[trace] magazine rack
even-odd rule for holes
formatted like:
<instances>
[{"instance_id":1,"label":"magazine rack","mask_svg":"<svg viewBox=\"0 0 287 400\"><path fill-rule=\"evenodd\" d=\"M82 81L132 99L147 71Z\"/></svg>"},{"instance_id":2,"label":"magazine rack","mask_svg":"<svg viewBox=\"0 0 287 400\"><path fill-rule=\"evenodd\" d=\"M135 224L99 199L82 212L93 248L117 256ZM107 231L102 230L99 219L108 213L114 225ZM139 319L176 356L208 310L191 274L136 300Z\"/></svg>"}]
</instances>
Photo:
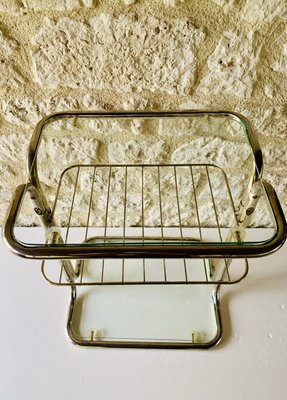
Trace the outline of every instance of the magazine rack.
<instances>
[{"instance_id":1,"label":"magazine rack","mask_svg":"<svg viewBox=\"0 0 287 400\"><path fill-rule=\"evenodd\" d=\"M210 347L218 342L222 332L218 296L220 285L239 282L248 272L248 258L266 255L277 249L283 244L286 234L285 218L274 190L270 184L262 180L262 153L248 121L240 114L218 111L183 111L179 112L66 112L54 114L40 121L35 130L28 149L28 181L16 189L8 211L3 231L5 242L12 251L20 256L42 260L42 274L49 283L61 286L71 286L71 299L67 326L69 336L76 344L89 346L156 347ZM30 243L17 227L25 225L34 226L39 223L43 226L43 232L36 242Z\"/></svg>"}]
</instances>

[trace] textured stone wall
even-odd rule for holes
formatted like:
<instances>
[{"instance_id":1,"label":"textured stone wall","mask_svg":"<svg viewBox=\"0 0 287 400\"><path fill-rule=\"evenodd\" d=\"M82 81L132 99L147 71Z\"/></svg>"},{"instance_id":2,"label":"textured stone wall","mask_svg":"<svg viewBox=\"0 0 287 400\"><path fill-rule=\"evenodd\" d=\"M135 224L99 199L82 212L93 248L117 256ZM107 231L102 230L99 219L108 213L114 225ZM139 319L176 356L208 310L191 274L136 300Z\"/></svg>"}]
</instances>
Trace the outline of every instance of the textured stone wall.
<instances>
[{"instance_id":1,"label":"textured stone wall","mask_svg":"<svg viewBox=\"0 0 287 400\"><path fill-rule=\"evenodd\" d=\"M89 109L94 110L170 109L207 108L235 110L249 117L254 126L265 156L265 176L276 188L285 211L287 207L286 175L287 163L287 2L282 0L54 0L0 0L0 222L2 222L14 187L25 180L25 156L28 142L34 126L41 117L57 110ZM150 151L160 153L173 134L171 129L170 135L161 134L161 140ZM117 161L124 150L116 143L111 145L111 159ZM78 138L82 147L89 149L91 138ZM140 134L141 127L133 126L135 134ZM93 150L98 154L102 147L97 144Z\"/></svg>"}]
</instances>

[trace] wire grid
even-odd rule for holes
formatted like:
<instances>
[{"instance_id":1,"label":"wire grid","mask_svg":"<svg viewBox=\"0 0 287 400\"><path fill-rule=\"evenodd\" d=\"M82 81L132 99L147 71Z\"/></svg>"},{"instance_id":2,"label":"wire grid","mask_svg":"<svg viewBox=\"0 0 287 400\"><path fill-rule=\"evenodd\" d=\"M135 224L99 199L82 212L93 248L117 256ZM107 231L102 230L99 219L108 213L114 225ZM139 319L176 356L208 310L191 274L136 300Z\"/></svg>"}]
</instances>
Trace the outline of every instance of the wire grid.
<instances>
[{"instance_id":1,"label":"wire grid","mask_svg":"<svg viewBox=\"0 0 287 400\"><path fill-rule=\"evenodd\" d=\"M214 165L197 164L193 165L178 164L176 165L74 165L66 169L61 176L53 209L53 219L61 229L61 235L65 244L83 243L83 245L108 245L128 246L129 244L141 246L148 245L162 246L166 244L189 245L196 241L223 242L229 230L237 221L235 208L227 178L223 170ZM98 284L121 284L197 283L234 282L242 278L247 273L247 263L241 261L241 265L233 269L237 271L234 277L230 275L231 260L153 259L136 259L126 260L95 259L76 261L73 267L76 272L76 279L68 283L64 271L64 262L60 262L48 269L49 262L43 263L43 273L46 279L53 283L63 285L68 284L87 285ZM233 266L239 261L232 261ZM70 207L62 207L68 203ZM212 230L212 238L208 236Z\"/></svg>"}]
</instances>

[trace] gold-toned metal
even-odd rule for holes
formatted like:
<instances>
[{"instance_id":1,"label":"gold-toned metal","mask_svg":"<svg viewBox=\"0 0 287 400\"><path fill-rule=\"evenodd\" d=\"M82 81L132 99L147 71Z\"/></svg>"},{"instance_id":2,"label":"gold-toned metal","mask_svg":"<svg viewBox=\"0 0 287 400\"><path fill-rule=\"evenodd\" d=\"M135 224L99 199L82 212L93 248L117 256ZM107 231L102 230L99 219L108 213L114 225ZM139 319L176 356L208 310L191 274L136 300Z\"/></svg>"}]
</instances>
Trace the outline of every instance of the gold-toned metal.
<instances>
[{"instance_id":1,"label":"gold-toned metal","mask_svg":"<svg viewBox=\"0 0 287 400\"><path fill-rule=\"evenodd\" d=\"M248 120L240 114L223 111L190 111L167 112L63 112L50 115L37 124L29 145L27 161L28 182L15 189L4 223L3 236L6 245L16 254L23 257L42 260L42 274L47 281L53 284L71 287L71 298L67 328L69 337L76 345L91 346L190 348L208 348L220 341L222 329L219 304L219 286L241 281L248 273L248 258L266 255L278 249L286 240L286 221L275 191L270 184L262 180L263 162L261 149ZM222 167L209 162L181 164L172 162L152 164L144 163L139 164L77 163L64 167L55 189L54 204L50 204L38 173L39 163L39 152L45 129L55 121L70 119L122 120L129 119L152 120L211 117L228 117L241 126L253 160L252 169L244 188L240 203L236 202L227 174ZM155 294L162 288L178 288L179 292L189 289L192 297L186 304L199 299L201 288L205 291L214 326L213 333L208 335L191 326L187 332L187 339L149 338L143 336L114 338L104 334L97 326L92 326L82 335L77 332L83 299L92 291L108 291L115 288L155 289ZM26 197L31 199L33 209L46 233L46 238L35 243L25 243L17 237L15 228ZM261 197L266 201L274 228L274 234L266 240L256 240L245 238L246 231L250 230L253 214ZM121 214L122 224L115 227L111 221L113 206L119 193L113 189L113 174L117 171L123 174L123 206ZM65 221L58 222L57 206L60 196L66 191L65 179L69 181L71 195L68 215ZM74 229L81 230L73 225L73 214L79 202L82 206L86 220L80 237L77 242L72 238ZM219 177L229 223L223 223L220 204L213 181L213 174ZM138 174L138 202L131 211L129 205L130 194L129 177ZM201 210L202 200L197 190L196 176L201 175L202 188L208 199L209 219L207 223ZM185 183L180 179L183 173L188 176L191 216L186 220L183 195ZM101 223L97 224L93 215L101 194L105 208ZM107 174L106 187L98 186L96 178L100 172ZM152 223L149 219L150 203L158 212L158 220ZM80 183L83 170L90 176L90 184L82 188ZM170 206L173 210L172 223L166 220L166 211ZM114 274L114 265L117 261L121 268L117 278ZM150 263L157 267L157 275L150 275ZM148 173L156 179L153 189L149 184ZM208 228L215 234L212 238L208 238ZM152 201L146 201L152 190ZM133 274L129 274L129 267L132 263ZM167 176L171 179L166 186ZM170 274L170 262L173 266Z\"/></svg>"},{"instance_id":2,"label":"gold-toned metal","mask_svg":"<svg viewBox=\"0 0 287 400\"><path fill-rule=\"evenodd\" d=\"M176 259L176 268L172 273L178 277L170 277L166 265L172 264L172 259L168 259L162 260L162 266L157 268L156 277L152 276L148 277L146 272L140 278L138 272L140 263L142 271L146 269L147 259L139 259L135 271L135 276L129 277L125 276L125 271L127 260L122 259L122 274L117 280L105 270L105 265L113 266L113 259L98 260L97 266L93 266L93 260L77 260L75 264L75 270L79 271L78 275L74 275L73 282L69 278L70 274L63 274L66 269L65 264L61 265L65 260L60 263L55 263L50 268L49 261L43 261L41 269L43 277L51 284L59 286L64 286L125 285L157 285L161 284L170 285L180 285L195 284L199 285L230 284L238 283L247 276L249 268L247 259L242 260L241 265L236 264L232 270L232 260L217 259L218 264L213 265L214 260L201 259L193 266L193 259ZM93 278L84 271L92 269L97 276ZM131 259L130 264L133 264Z\"/></svg>"},{"instance_id":3,"label":"gold-toned metal","mask_svg":"<svg viewBox=\"0 0 287 400\"><path fill-rule=\"evenodd\" d=\"M92 347L96 346L99 347L110 347L131 348L180 349L208 349L216 345L221 341L222 335L222 323L219 304L219 292L220 286L218 285L214 288L213 297L213 310L216 323L216 331L212 339L204 340L198 332L191 332L190 337L184 341L177 340L169 341L164 339L162 340L141 340L134 338L127 338L123 339L111 338L103 339L99 337L96 337L94 330L90 330L88 335L84 338L79 335L75 330L75 327L78 323L75 310L77 302L77 293L74 285L71 289L71 298L67 323L67 332L69 337L73 343L79 346Z\"/></svg>"},{"instance_id":4,"label":"gold-toned metal","mask_svg":"<svg viewBox=\"0 0 287 400\"><path fill-rule=\"evenodd\" d=\"M166 258L170 257L179 258L235 258L256 257L268 254L278 249L284 243L286 236L286 226L285 217L275 192L269 183L262 181L262 183L258 182L266 195L274 220L275 230L274 235L270 240L255 242L246 242L236 239L236 236L232 234L232 241L223 241L219 224L216 208L214 210L216 217L216 224L219 235L219 240L210 242L206 241L195 241L187 243L181 243L179 239L172 243L160 240L155 243L151 243L145 240L140 246L125 242L125 246L113 245L107 246L104 239L103 243L92 246L87 246L75 243L71 244L66 243L62 244L35 244L31 245L18 241L13 232L15 223L20 209L23 198L26 193L25 186L21 185L14 193L7 215L4 225L4 239L7 245L14 253L27 258L44 259L48 258L55 259L76 259L103 258ZM165 168L169 165L147 165L141 166L137 165L136 167L147 168ZM181 164L177 167L202 167L208 170L206 165L189 165ZM120 166L115 164L114 168L135 168L135 165ZM235 222L238 226L238 232L240 231L241 223L235 221L238 215L234 214ZM109 195L107 197L106 220L108 216ZM67 224L66 240L70 227L70 217ZM81 167L81 165L75 165L69 168L78 168L77 177ZM224 171L213 165L209 165L208 167L218 168L225 177ZM101 168L110 168L110 172L113 166L101 165ZM85 165L84 168L94 168L94 165ZM105 225L105 238L107 234L107 219ZM234 209L232 198L230 200L231 207ZM77 184L75 184L74 197L76 194L76 188ZM198 221L199 231L201 226L200 221ZM51 221L51 226L53 226L53 217ZM245 221L243 221L242 227L244 228ZM228 189L228 184L226 179L226 185ZM163 232L162 226L160 231ZM73 208L73 200L71 205ZM63 172L62 176L67 170Z\"/></svg>"},{"instance_id":5,"label":"gold-toned metal","mask_svg":"<svg viewBox=\"0 0 287 400\"><path fill-rule=\"evenodd\" d=\"M229 195L229 199L231 214L230 218L233 222L232 226L238 226L237 216L226 176L221 170L214 166L182 165L162 165L152 166L148 165L124 166L72 166L63 172L60 182L52 213L54 219L56 212L58 197L65 174L71 170L76 169L73 193L67 225L63 231L65 238L65 244L69 244L68 239L78 181L81 168L87 172L90 168L93 179L91 183L92 189L85 187L85 191L90 193L87 213L87 225L83 233L83 244L91 246L103 245L107 247L107 255L111 245L126 248L131 245L138 247L149 245L165 247L169 244L173 246L187 246L201 245L204 241L202 234L203 228L197 207L195 226L198 233L198 238L190 236L189 229L181 223L181 199L179 193L180 188L177 176L177 170L192 172L196 169L207 175L207 187L211 198L210 205L213 209L214 215L214 226L218 233L219 242L224 246L224 240L212 187L209 169L219 171L226 186L226 191ZM159 236L153 236L146 234L152 230L142 225L138 236L132 236L126 234L127 206L127 198L129 194L127 185L128 175L133 169L139 170L141 178L145 176L145 171L154 171L158 184L156 195L158 199L159 216L160 226L154 230L160 229ZM187 264L190 263L190 258L178 258L178 269L184 268L184 278L170 279L167 275L167 262L172 257L162 258L162 279L157 279L157 283L182 283L182 279L186 283L232 283L240 279L239 275L246 276L246 264L239 270L236 265L236 277L230 277L230 260L220 259L219 261L203 259L200 263L202 267L196 266L196 277L188 277ZM90 236L89 222L91 215L92 198L96 188L94 180L96 169L106 170L108 176L104 230L103 236ZM110 189L112 169L122 170L124 178L124 189L123 228L118 228L119 236L112 236L108 233L110 229L108 222L110 204L118 193L114 194ZM86 270L90 268L93 263L89 260L78 260L74 269L80 273L72 279L66 280L63 270L67 273L66 260L62 260L59 266L59 279L53 279L52 283L61 285L110 284L109 280L105 276L105 263L109 261L104 259L101 262L101 270L100 279L96 280L87 279ZM161 184L161 176L164 177L164 171L173 171L171 191L174 191L176 220L178 220L175 227L169 229L174 232L174 236L167 236L164 232L164 227L163 207L167 206L166 201L163 200ZM142 258L143 277L131 281L125 278L125 258L122 258L121 277L117 283L134 284L150 284L151 280L147 279L145 269L146 258ZM141 201L139 212L141 211L141 220L144 221L145 210ZM51 282L49 275L45 270L45 264L43 263L43 274L46 279ZM140 190L142 199L147 189L143 185ZM189 178L194 182L193 173ZM196 191L191 195L196 199ZM129 224L135 226L132 219ZM228 233L229 240L234 240ZM200 275L199 269L203 271Z\"/></svg>"}]
</instances>

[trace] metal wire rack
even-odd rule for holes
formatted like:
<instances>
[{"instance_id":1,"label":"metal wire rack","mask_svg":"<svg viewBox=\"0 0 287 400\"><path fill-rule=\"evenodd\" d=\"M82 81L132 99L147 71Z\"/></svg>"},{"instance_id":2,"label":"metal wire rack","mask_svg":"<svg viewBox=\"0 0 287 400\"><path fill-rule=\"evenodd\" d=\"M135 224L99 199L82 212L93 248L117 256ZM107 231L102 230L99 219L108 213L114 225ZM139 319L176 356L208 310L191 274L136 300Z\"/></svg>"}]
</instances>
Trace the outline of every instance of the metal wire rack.
<instances>
[{"instance_id":1,"label":"metal wire rack","mask_svg":"<svg viewBox=\"0 0 287 400\"><path fill-rule=\"evenodd\" d=\"M183 245L206 241L224 242L227 236L230 241L230 229L239 226L236 212L227 177L222 169L214 165L175 165L73 165L66 169L61 176L52 213L52 220L61 221L62 229L51 227L47 233L48 241L52 242L62 237L65 244L74 243L73 228L78 221L74 218L81 216L80 224L85 225L79 236L77 229L77 240L87 245L121 246L136 245ZM217 282L228 283L237 281L247 274L247 262L240 264L233 262L234 273L231 273L231 260L226 259L214 260L210 259L194 260L185 258L174 260L167 258L157 259L118 260L101 259L77 260L75 267L67 260L61 262L58 268L44 262L42 268L44 277L50 282L61 285L126 284L151 284L212 283ZM65 215L58 215L57 206L62 199L68 200L70 204ZM231 216L227 230L226 216L221 214L219 206L222 210L222 198L226 199L224 203L224 212ZM199 197L204 197L204 207L200 206ZM212 227L213 236L210 237L210 227ZM212 187L215 181L217 189Z\"/></svg>"}]
</instances>

